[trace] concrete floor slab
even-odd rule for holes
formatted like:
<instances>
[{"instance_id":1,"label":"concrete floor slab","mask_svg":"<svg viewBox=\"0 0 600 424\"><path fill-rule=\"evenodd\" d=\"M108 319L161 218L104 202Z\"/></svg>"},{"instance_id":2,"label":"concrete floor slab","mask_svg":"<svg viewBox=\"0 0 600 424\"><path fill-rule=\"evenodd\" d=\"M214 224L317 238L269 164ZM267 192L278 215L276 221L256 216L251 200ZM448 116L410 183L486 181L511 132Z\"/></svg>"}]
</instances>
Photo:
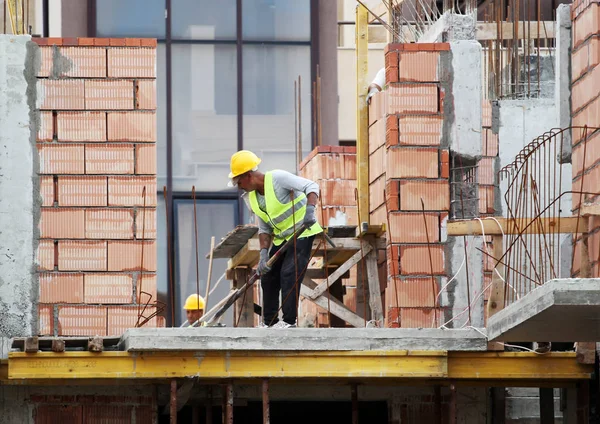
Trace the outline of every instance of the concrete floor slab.
<instances>
[{"instance_id":1,"label":"concrete floor slab","mask_svg":"<svg viewBox=\"0 0 600 424\"><path fill-rule=\"evenodd\" d=\"M547 282L488 319L488 336L490 340L497 340L517 342L546 341L561 342L591 342L600 341L600 279L556 279Z\"/></svg>"},{"instance_id":2,"label":"concrete floor slab","mask_svg":"<svg viewBox=\"0 0 600 424\"><path fill-rule=\"evenodd\" d=\"M197 351L214 350L325 351L362 351L427 350L462 351L486 351L488 339L484 336L485 330L478 331L473 329L369 329L317 328L303 329L229 328L137 328L127 330L121 338L120 349L128 351Z\"/></svg>"}]
</instances>

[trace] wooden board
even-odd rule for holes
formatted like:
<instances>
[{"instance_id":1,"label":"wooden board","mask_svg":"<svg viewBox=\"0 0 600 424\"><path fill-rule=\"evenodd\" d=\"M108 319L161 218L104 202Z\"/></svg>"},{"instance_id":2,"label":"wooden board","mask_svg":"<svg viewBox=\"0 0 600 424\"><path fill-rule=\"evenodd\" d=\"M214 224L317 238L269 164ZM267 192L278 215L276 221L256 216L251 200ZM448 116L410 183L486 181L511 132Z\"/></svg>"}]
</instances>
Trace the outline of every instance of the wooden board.
<instances>
[{"instance_id":1,"label":"wooden board","mask_svg":"<svg viewBox=\"0 0 600 424\"><path fill-rule=\"evenodd\" d=\"M581 217L572 216L574 217L542 218L538 219L529 226L532 218L521 218L517 220L499 217L494 220L490 219L476 220L465 220L448 222L447 227L447 235L452 236L475 235L482 235L481 222L483 226L486 235L518 234L527 228L524 234L557 233L581 233L587 231L587 221Z\"/></svg>"},{"instance_id":2,"label":"wooden board","mask_svg":"<svg viewBox=\"0 0 600 424\"><path fill-rule=\"evenodd\" d=\"M224 236L215 248L213 252L213 258L232 258L258 231L258 227L253 225L240 225ZM209 258L210 252L206 256L207 260Z\"/></svg>"}]
</instances>

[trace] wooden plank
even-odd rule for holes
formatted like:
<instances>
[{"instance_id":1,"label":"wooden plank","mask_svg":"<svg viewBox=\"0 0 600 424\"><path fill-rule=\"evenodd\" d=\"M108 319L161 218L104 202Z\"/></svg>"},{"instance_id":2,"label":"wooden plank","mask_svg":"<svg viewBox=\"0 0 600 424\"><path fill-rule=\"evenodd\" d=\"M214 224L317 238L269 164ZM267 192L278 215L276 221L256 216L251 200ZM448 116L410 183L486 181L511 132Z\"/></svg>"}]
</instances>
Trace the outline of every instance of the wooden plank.
<instances>
[{"instance_id":1,"label":"wooden plank","mask_svg":"<svg viewBox=\"0 0 600 424\"><path fill-rule=\"evenodd\" d=\"M504 308L505 300L505 284L503 280L504 276L504 267L502 264L498 263L492 275L492 283L490 297L488 300L487 307L488 319ZM503 244L503 237L500 235L492 236L493 250L492 254L495 259L500 259L504 253ZM496 342L488 342L488 350L503 351L504 349L503 344Z\"/></svg>"},{"instance_id":2,"label":"wooden plank","mask_svg":"<svg viewBox=\"0 0 600 424\"><path fill-rule=\"evenodd\" d=\"M329 287L345 274L348 271L366 255L373 250L372 246L368 243L364 242L363 245L363 249L358 251L332 274L329 277L329 279L320 284L314 289L312 294L309 298L314 299L323 294L327 289Z\"/></svg>"},{"instance_id":3,"label":"wooden plank","mask_svg":"<svg viewBox=\"0 0 600 424\"><path fill-rule=\"evenodd\" d=\"M311 299L310 296L317 284L309 278L305 277L301 286L300 294L307 299L313 302L319 306L325 309L329 307L332 314L345 321L349 324L360 329L364 327L364 318L359 316L349 309L341 302L333 297L330 297L328 302L328 296L326 292L321 296L315 299Z\"/></svg>"},{"instance_id":4,"label":"wooden plank","mask_svg":"<svg viewBox=\"0 0 600 424\"><path fill-rule=\"evenodd\" d=\"M240 225L225 235L213 250L213 258L231 258L237 254L248 241L250 239L255 236L258 231L258 227L254 225ZM205 256L209 259L210 252Z\"/></svg>"},{"instance_id":5,"label":"wooden plank","mask_svg":"<svg viewBox=\"0 0 600 424\"><path fill-rule=\"evenodd\" d=\"M253 286L247 290L245 295L235 303L234 312L234 324L238 327L254 327L254 300L253 292L254 294ZM248 268L237 268L235 271L235 278L233 281L233 289L238 289L244 285L248 279L251 270Z\"/></svg>"},{"instance_id":6,"label":"wooden plank","mask_svg":"<svg viewBox=\"0 0 600 424\"><path fill-rule=\"evenodd\" d=\"M358 196L359 224L364 222L369 223L369 158L368 143L369 139L368 128L369 124L367 98L369 81L368 80L368 10L362 5L358 4L356 7L356 24L355 28L356 32L356 55L357 119L357 146L356 150L357 162L357 184Z\"/></svg>"},{"instance_id":7,"label":"wooden plank","mask_svg":"<svg viewBox=\"0 0 600 424\"><path fill-rule=\"evenodd\" d=\"M488 23L480 22L476 24L476 40L494 40L498 39L497 23L493 22ZM538 26L537 22L532 22L528 24L524 22L519 22L518 28L519 39L524 40L530 37L532 40L538 38ZM539 26L539 38L544 39L546 38L551 39L555 38L556 34L555 29L555 23L552 21L540 21ZM502 39L507 40L512 40L514 36L513 30L514 28L513 23L502 23L501 28Z\"/></svg>"},{"instance_id":8,"label":"wooden plank","mask_svg":"<svg viewBox=\"0 0 600 424\"><path fill-rule=\"evenodd\" d=\"M24 347L24 351L28 353L37 353L39 349L39 343L38 336L34 336L30 337L27 337L25 340Z\"/></svg>"},{"instance_id":9,"label":"wooden plank","mask_svg":"<svg viewBox=\"0 0 600 424\"><path fill-rule=\"evenodd\" d=\"M379 274L377 264L377 255L376 251L371 251L366 257L365 263L366 261L367 278L369 293L369 303L371 311L371 319L374 320L383 326L384 318L379 279Z\"/></svg>"},{"instance_id":10,"label":"wooden plank","mask_svg":"<svg viewBox=\"0 0 600 424\"><path fill-rule=\"evenodd\" d=\"M481 222L483 226L486 235L494 235L511 234L519 234L529 225L524 234L535 234L556 232L563 233L582 233L587 231L587 224L584 219L575 217L544 218L540 218L531 224L532 218L511 219L497 217L497 221L489 219L475 220L465 220L448 222L447 227L447 232L448 236L478 235L482 235Z\"/></svg>"},{"instance_id":11,"label":"wooden plank","mask_svg":"<svg viewBox=\"0 0 600 424\"><path fill-rule=\"evenodd\" d=\"M576 353L577 361L582 364L594 364L596 355L596 342L576 342ZM582 234L582 238L580 260L580 267L579 278L591 278L591 266L589 257L588 238L587 229L586 232ZM579 218L584 222L586 227L588 226L588 218Z\"/></svg>"},{"instance_id":12,"label":"wooden plank","mask_svg":"<svg viewBox=\"0 0 600 424\"><path fill-rule=\"evenodd\" d=\"M228 262L228 268L230 269L235 268L241 266L254 266L258 261L260 253L260 244L258 238L251 238Z\"/></svg>"}]
</instances>

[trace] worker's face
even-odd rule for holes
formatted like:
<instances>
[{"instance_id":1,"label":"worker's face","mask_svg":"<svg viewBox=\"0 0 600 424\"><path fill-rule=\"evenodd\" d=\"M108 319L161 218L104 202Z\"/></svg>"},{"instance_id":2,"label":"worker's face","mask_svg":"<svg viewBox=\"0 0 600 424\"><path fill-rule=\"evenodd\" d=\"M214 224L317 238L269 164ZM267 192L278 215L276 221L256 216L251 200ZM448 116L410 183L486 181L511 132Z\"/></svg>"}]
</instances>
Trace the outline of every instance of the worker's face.
<instances>
[{"instance_id":1,"label":"worker's face","mask_svg":"<svg viewBox=\"0 0 600 424\"><path fill-rule=\"evenodd\" d=\"M203 312L205 312L201 309L199 310L186 310L186 314L188 322L191 326L194 323L203 316Z\"/></svg>"},{"instance_id":2,"label":"worker's face","mask_svg":"<svg viewBox=\"0 0 600 424\"><path fill-rule=\"evenodd\" d=\"M247 192L252 191L253 187L251 183L251 178L250 173L246 173L241 175L238 179L237 184L238 188Z\"/></svg>"}]
</instances>

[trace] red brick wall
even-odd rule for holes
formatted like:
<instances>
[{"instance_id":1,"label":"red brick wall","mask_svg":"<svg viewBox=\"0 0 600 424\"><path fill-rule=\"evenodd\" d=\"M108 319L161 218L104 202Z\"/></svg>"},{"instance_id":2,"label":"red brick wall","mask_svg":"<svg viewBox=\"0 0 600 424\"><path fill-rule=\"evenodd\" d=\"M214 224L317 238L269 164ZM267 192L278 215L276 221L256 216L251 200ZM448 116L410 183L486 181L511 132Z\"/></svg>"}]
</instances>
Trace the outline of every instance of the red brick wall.
<instances>
[{"instance_id":1,"label":"red brick wall","mask_svg":"<svg viewBox=\"0 0 600 424\"><path fill-rule=\"evenodd\" d=\"M587 131L587 139L583 138L584 133L583 129L572 129L572 167L573 191L599 192L598 183L600 176L600 131L594 130L600 126L600 2L592 0L577 0L571 7L573 24L572 29L571 107L572 125L576 127L593 127ZM589 230L590 236L588 240L589 258L591 265L592 277L599 276L598 247L600 243L600 220L592 217L589 221ZM580 269L582 241L580 237L576 245L572 272L574 276L579 274ZM573 210L576 215L580 205L580 195L573 194ZM583 202L599 202L592 196L583 196ZM586 152L584 158L584 147Z\"/></svg>"},{"instance_id":2,"label":"red brick wall","mask_svg":"<svg viewBox=\"0 0 600 424\"><path fill-rule=\"evenodd\" d=\"M389 224L387 235L387 269L388 281L385 296L386 325L390 327L430 327L439 325L434 308L435 295L440 287L440 278L445 275L442 223L448 216L450 202L449 173L449 150L442 146L442 132L444 105L444 83L440 65L441 56L449 54L450 45L446 43L423 44L389 44L385 51L386 77L387 90L372 97L369 109L370 195L370 219L372 224ZM433 264L433 282L431 276L430 252ZM423 217L422 199L426 213ZM381 196L385 188L386 197Z\"/></svg>"},{"instance_id":3,"label":"red brick wall","mask_svg":"<svg viewBox=\"0 0 600 424\"><path fill-rule=\"evenodd\" d=\"M137 320L139 290L149 293L153 304L156 300L156 52L156 41L149 39L97 39L39 38L34 40L40 47L41 67L38 73L37 101L40 119L38 138L40 186L42 201L38 258L40 277L39 335L119 335L127 328L135 326ZM148 301L148 295L142 293L139 299L143 304ZM143 279L140 272L143 243ZM156 318L146 325L156 326ZM142 195L145 187L145 209ZM155 310L151 306L146 316Z\"/></svg>"},{"instance_id":4,"label":"red brick wall","mask_svg":"<svg viewBox=\"0 0 600 424\"><path fill-rule=\"evenodd\" d=\"M299 166L299 175L317 182L320 187L320 197L316 210L317 218L324 226L349 225L357 225L358 221L357 204L355 196L356 186L356 174L357 168L355 147L331 146L319 146L308 155ZM319 327L329 327L329 320L328 311L309 301L303 301L300 318L310 316L314 318L314 326ZM356 312L356 266L350 270L350 278L343 279L342 283L345 287L344 304L351 310Z\"/></svg>"}]
</instances>

